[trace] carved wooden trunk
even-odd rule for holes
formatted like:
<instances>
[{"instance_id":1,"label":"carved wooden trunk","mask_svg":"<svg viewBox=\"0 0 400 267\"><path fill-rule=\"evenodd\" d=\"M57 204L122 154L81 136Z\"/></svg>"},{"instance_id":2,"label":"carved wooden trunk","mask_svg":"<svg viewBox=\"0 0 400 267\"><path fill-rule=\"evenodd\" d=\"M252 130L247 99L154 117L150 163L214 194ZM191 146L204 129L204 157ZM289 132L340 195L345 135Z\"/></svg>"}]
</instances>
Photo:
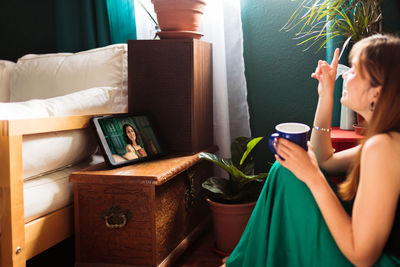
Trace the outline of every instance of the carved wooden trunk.
<instances>
[{"instance_id":1,"label":"carved wooden trunk","mask_svg":"<svg viewBox=\"0 0 400 267\"><path fill-rule=\"evenodd\" d=\"M104 170L105 166L101 164L82 172L77 172L71 175L70 180L74 183L75 203L76 266L169 266L187 246L187 240L182 242L187 236L191 240L198 234L207 223L209 213L201 183L212 174L212 166L207 162L199 160L197 155L170 158L128 166L112 170Z\"/></svg>"}]
</instances>

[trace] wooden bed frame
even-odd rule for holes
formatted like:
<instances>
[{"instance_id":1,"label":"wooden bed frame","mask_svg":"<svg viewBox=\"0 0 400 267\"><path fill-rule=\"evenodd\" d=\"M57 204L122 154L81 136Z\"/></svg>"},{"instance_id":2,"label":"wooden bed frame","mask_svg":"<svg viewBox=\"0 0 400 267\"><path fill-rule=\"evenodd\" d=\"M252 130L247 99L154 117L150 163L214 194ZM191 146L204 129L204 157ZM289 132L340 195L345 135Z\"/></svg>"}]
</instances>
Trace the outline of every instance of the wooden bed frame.
<instances>
[{"instance_id":1,"label":"wooden bed frame","mask_svg":"<svg viewBox=\"0 0 400 267\"><path fill-rule=\"evenodd\" d=\"M0 266L4 267L13 266L26 266L26 260L29 259L74 234L74 229L73 224L74 220L73 205L58 210L27 223L24 222L23 176L22 147L23 136L27 135L50 132L78 129L88 127L90 119L93 115L85 115L81 116L55 117L48 118L15 120L0 120L0 224L1 229L0 244Z\"/></svg>"}]
</instances>

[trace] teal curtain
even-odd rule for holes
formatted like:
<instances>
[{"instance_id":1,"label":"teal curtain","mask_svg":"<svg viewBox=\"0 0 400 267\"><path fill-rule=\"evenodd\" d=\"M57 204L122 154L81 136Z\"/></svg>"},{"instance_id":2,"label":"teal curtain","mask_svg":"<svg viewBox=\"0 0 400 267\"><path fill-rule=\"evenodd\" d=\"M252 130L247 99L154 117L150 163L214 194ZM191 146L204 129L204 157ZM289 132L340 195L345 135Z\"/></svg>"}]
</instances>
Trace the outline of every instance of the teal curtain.
<instances>
[{"instance_id":1,"label":"teal curtain","mask_svg":"<svg viewBox=\"0 0 400 267\"><path fill-rule=\"evenodd\" d=\"M107 0L107 6L109 22L110 35L112 43L126 43L128 39L136 39L136 28L135 17L134 0Z\"/></svg>"},{"instance_id":2,"label":"teal curtain","mask_svg":"<svg viewBox=\"0 0 400 267\"><path fill-rule=\"evenodd\" d=\"M136 30L134 10L134 0L55 0L54 6L55 12L56 48L58 52L76 52L104 46L116 43L125 43L129 39L136 39Z\"/></svg>"}]
</instances>

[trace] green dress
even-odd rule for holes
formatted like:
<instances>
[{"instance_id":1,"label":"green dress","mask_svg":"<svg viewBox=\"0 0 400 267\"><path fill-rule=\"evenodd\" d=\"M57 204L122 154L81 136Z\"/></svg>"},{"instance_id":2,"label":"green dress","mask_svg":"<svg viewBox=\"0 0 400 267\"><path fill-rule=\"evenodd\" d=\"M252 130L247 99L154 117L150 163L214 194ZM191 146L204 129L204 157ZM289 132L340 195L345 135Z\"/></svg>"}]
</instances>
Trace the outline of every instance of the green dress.
<instances>
[{"instance_id":1,"label":"green dress","mask_svg":"<svg viewBox=\"0 0 400 267\"><path fill-rule=\"evenodd\" d=\"M269 266L273 267L298 266L310 267L314 266L335 267L353 266L340 251L332 237L313 197L308 187L288 170L276 162L271 169L260 196L243 234L238 244L226 262L227 267L256 267ZM400 266L400 260L394 257L384 253L375 266Z\"/></svg>"}]
</instances>

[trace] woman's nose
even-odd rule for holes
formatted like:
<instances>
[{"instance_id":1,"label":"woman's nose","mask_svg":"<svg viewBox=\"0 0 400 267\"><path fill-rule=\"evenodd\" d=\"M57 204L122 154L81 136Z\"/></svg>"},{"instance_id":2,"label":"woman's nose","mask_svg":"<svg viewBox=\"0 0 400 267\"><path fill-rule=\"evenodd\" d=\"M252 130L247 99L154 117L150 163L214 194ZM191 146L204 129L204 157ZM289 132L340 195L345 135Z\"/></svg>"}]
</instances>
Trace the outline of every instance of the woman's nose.
<instances>
[{"instance_id":1,"label":"woman's nose","mask_svg":"<svg viewBox=\"0 0 400 267\"><path fill-rule=\"evenodd\" d=\"M346 71L342 74L343 81L344 80L346 80L347 79L349 74L351 73L351 69L350 69Z\"/></svg>"}]
</instances>

